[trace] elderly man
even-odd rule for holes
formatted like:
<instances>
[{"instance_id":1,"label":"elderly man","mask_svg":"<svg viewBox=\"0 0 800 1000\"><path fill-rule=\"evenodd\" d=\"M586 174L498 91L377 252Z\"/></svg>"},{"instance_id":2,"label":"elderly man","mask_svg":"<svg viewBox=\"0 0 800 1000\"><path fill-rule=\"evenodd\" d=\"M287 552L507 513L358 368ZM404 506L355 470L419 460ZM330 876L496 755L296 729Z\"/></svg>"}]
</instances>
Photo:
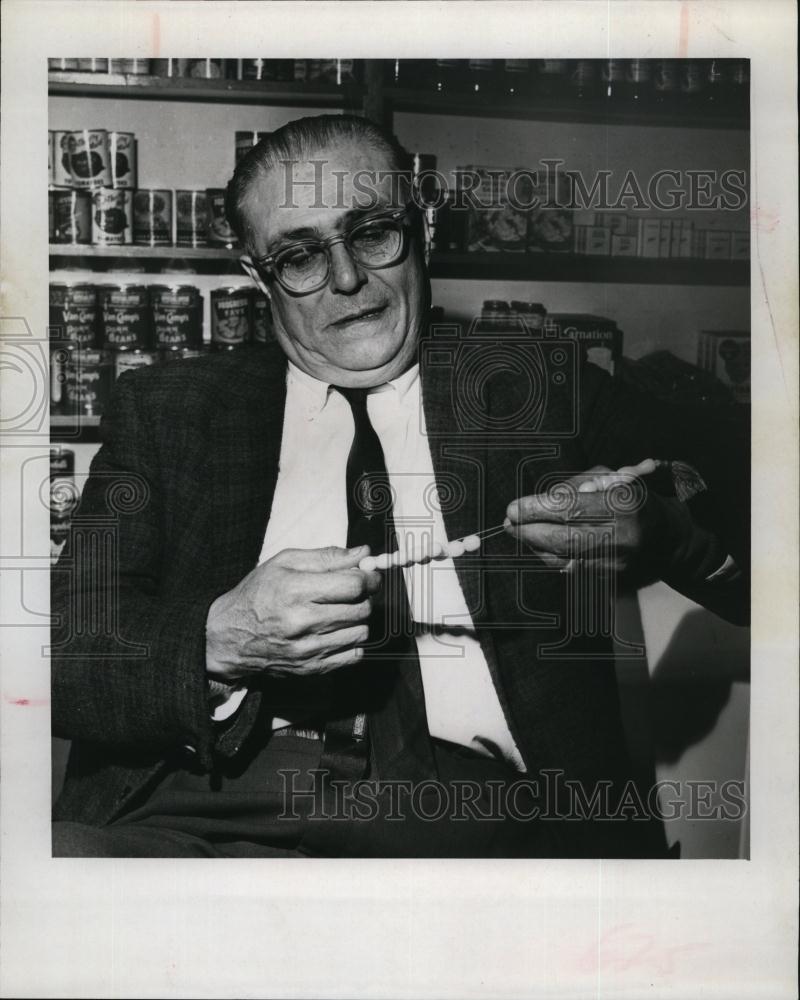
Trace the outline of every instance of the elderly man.
<instances>
[{"instance_id":1,"label":"elderly man","mask_svg":"<svg viewBox=\"0 0 800 1000\"><path fill-rule=\"evenodd\" d=\"M53 715L56 733L73 741L66 782L55 811L54 854L125 856L659 856L665 848L657 811L632 800L608 629L597 627L611 603L617 573L665 580L724 615L741 615L745 515L728 501L736 484L735 462L595 369L552 380L542 346L517 344L514 364L495 364L508 348L504 339L473 340L464 365L457 335L428 334L429 288L423 253L423 223L397 142L365 119L325 115L290 123L261 142L238 166L228 192L228 214L245 250L243 264L271 303L279 349L203 358L131 373L120 380L54 587ZM702 504L683 503L661 471L679 459L698 484ZM452 541L498 526L472 554ZM622 482L628 502L609 502Z\"/></svg>"}]
</instances>

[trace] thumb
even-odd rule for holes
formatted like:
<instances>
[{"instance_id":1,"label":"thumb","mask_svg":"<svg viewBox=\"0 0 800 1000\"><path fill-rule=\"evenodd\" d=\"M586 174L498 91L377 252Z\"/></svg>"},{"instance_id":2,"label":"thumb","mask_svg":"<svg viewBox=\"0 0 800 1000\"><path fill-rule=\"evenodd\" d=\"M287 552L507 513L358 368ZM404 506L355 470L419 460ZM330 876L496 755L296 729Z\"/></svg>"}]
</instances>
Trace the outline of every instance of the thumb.
<instances>
[{"instance_id":1,"label":"thumb","mask_svg":"<svg viewBox=\"0 0 800 1000\"><path fill-rule=\"evenodd\" d=\"M335 546L329 546L324 548L310 549L286 549L276 555L275 560L280 562L280 564L296 571L307 572L326 572L346 569L356 567L361 559L369 553L369 546L360 546L348 549Z\"/></svg>"}]
</instances>

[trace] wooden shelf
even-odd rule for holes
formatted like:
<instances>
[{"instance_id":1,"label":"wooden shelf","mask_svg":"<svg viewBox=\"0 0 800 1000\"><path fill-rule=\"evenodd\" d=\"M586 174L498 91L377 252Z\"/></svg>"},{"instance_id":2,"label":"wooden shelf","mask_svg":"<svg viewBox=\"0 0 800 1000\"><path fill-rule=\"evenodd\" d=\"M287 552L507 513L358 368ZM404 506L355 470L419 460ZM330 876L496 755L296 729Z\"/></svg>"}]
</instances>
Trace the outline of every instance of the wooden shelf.
<instances>
[{"instance_id":1,"label":"wooden shelf","mask_svg":"<svg viewBox=\"0 0 800 1000\"><path fill-rule=\"evenodd\" d=\"M567 97L494 98L478 94L442 94L412 89L386 88L383 93L387 105L395 112L413 112L417 113L590 124L612 125L745 130L749 128L749 118L746 111L736 114L729 109L717 109L712 106L694 109L672 109L651 105L616 104L598 98L583 100Z\"/></svg>"},{"instance_id":2,"label":"wooden shelf","mask_svg":"<svg viewBox=\"0 0 800 1000\"><path fill-rule=\"evenodd\" d=\"M77 416L53 414L50 418L50 440L67 443L100 443L99 428L101 418L97 416Z\"/></svg>"},{"instance_id":3,"label":"wooden shelf","mask_svg":"<svg viewBox=\"0 0 800 1000\"><path fill-rule=\"evenodd\" d=\"M306 107L360 107L363 99L363 88L356 84L342 86L264 81L242 81L226 79L199 79L175 77L82 73L63 71L51 71L48 76L50 95L177 101L272 104Z\"/></svg>"},{"instance_id":4,"label":"wooden shelf","mask_svg":"<svg viewBox=\"0 0 800 1000\"><path fill-rule=\"evenodd\" d=\"M433 279L586 282L596 283L746 286L749 281L749 261L711 261L699 259L650 259L564 254L483 253L443 254L432 258L430 272ZM171 260L185 260L202 274L243 274L238 259L240 251L210 248L189 249L174 247L89 247L52 245L50 249L50 270L83 265L83 269L101 272L124 271L131 260L144 265L150 273L165 273L165 266ZM179 269L169 273L192 275Z\"/></svg>"}]
</instances>

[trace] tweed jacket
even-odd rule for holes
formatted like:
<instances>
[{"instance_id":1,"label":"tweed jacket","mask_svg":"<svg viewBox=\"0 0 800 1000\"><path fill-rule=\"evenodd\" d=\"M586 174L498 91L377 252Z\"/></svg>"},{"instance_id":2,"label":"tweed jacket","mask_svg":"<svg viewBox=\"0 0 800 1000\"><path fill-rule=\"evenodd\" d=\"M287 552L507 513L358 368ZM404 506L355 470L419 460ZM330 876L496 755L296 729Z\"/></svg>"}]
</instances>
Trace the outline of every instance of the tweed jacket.
<instances>
[{"instance_id":1,"label":"tweed jacket","mask_svg":"<svg viewBox=\"0 0 800 1000\"><path fill-rule=\"evenodd\" d=\"M231 724L220 726L210 722L205 672L205 622L210 604L257 565L277 478L285 398L285 357L272 347L142 369L121 376L101 431L103 444L94 460L68 543L53 574L53 733L73 741L64 787L54 817L103 826L143 797L169 766L213 770L215 762L236 756L260 732L260 713L269 708L269 684L253 688ZM633 394L592 365L585 366L576 386L552 387L544 410L531 400L530 375L502 366L474 392L463 377L470 363L427 343L421 357L422 396L434 467L450 539L502 521L510 499L549 488L567 475L601 464L614 468L649 457L680 457L700 470L709 487L707 508L723 549L747 566L746 459L668 410ZM478 555L456 560L458 574L509 728L532 774L555 768L577 782L621 781L628 773L610 639L595 628L569 629L567 607L568 576L547 568L506 534L492 539ZM704 585L705 563L684 556L664 563L667 581L718 612L733 617L741 613L742 600L722 599ZM591 855L614 853L592 833L564 852Z\"/></svg>"}]
</instances>

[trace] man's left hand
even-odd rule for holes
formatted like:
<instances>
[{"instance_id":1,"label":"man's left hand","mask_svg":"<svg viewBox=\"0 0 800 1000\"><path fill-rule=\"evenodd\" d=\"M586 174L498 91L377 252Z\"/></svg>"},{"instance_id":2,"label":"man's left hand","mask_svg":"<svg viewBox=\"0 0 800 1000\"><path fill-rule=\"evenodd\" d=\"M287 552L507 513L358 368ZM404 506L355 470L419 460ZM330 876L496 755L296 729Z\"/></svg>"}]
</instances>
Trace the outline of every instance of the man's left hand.
<instances>
[{"instance_id":1,"label":"man's left hand","mask_svg":"<svg viewBox=\"0 0 800 1000\"><path fill-rule=\"evenodd\" d=\"M633 572L637 578L654 579L678 541L675 530L675 519L667 509L672 502L648 489L643 475L655 468L655 464L647 460L638 466L613 471L601 465L557 484L549 492L521 497L508 505L506 527L508 533L522 540L548 565L568 571L579 563L614 572ZM607 529L613 524L613 534Z\"/></svg>"}]
</instances>

